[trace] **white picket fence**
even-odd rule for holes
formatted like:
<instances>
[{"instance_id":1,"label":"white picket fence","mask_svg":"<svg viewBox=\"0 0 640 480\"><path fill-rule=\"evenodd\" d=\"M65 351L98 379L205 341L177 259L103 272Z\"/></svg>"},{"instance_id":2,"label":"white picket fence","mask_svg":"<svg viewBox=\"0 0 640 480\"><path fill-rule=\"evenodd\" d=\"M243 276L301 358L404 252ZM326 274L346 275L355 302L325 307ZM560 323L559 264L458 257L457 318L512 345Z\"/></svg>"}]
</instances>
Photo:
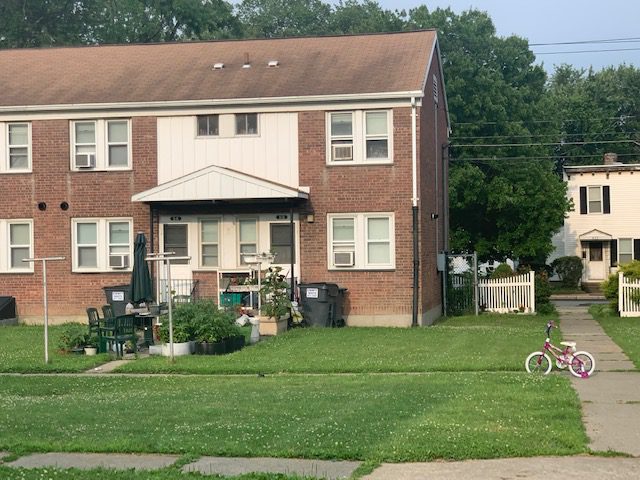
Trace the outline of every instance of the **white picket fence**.
<instances>
[{"instance_id":1,"label":"white picket fence","mask_svg":"<svg viewBox=\"0 0 640 480\"><path fill-rule=\"evenodd\" d=\"M478 282L478 290L479 304L484 307L485 311L500 313L508 313L517 311L527 313L535 313L535 273L532 271L527 273L503 278L491 279L480 279Z\"/></svg>"},{"instance_id":2,"label":"white picket fence","mask_svg":"<svg viewBox=\"0 0 640 480\"><path fill-rule=\"evenodd\" d=\"M621 317L640 317L640 280L627 279L622 272L619 271L618 306Z\"/></svg>"}]
</instances>

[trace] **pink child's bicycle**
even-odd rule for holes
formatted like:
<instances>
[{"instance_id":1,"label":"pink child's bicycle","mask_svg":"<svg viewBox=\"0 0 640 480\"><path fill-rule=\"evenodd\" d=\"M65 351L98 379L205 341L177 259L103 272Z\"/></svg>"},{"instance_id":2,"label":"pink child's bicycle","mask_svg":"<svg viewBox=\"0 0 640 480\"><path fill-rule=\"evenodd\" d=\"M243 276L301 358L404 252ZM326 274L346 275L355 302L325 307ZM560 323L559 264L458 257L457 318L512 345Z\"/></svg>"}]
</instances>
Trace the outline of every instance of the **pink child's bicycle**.
<instances>
[{"instance_id":1,"label":"pink child's bicycle","mask_svg":"<svg viewBox=\"0 0 640 480\"><path fill-rule=\"evenodd\" d=\"M557 368L563 369L568 367L570 372L575 376L581 378L588 378L593 372L595 368L595 359L591 354L585 351L576 351L576 342L561 342L565 349L560 349L550 343L550 334L551 328L555 327L553 321L548 321L546 329L547 337L542 351L537 351L530 354L525 361L525 367L528 373L540 373L545 375L549 374L552 368L552 362L549 354L555 358Z\"/></svg>"}]
</instances>

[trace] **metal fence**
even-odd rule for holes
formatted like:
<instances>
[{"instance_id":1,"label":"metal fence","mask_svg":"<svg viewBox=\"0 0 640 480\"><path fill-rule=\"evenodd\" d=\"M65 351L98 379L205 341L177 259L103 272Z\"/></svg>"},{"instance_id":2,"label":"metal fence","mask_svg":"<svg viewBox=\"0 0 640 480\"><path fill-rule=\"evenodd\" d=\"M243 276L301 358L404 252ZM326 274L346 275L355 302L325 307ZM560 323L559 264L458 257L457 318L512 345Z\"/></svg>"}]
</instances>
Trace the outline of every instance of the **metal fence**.
<instances>
[{"instance_id":1,"label":"metal fence","mask_svg":"<svg viewBox=\"0 0 640 480\"><path fill-rule=\"evenodd\" d=\"M185 303L192 302L198 299L199 295L199 281L190 279L171 279L171 285L169 286L166 279L161 278L158 283L158 296L159 302L167 302L170 297L174 303Z\"/></svg>"}]
</instances>

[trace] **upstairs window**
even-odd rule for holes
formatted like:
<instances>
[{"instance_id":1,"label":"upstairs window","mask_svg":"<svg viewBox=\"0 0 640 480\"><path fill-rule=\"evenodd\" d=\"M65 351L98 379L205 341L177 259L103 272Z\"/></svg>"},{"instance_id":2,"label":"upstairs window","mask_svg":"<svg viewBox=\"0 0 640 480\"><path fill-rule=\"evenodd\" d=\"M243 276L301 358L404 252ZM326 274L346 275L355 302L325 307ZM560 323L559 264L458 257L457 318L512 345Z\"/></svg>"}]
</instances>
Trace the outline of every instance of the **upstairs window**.
<instances>
[{"instance_id":1,"label":"upstairs window","mask_svg":"<svg viewBox=\"0 0 640 480\"><path fill-rule=\"evenodd\" d=\"M236 126L235 131L236 135L258 135L258 115L255 113L244 113L242 114L235 114L235 122Z\"/></svg>"},{"instance_id":2,"label":"upstairs window","mask_svg":"<svg viewBox=\"0 0 640 480\"><path fill-rule=\"evenodd\" d=\"M85 120L72 122L71 138L72 150L71 155L72 159L71 166L73 170L119 170L131 168L130 121L121 119L113 120Z\"/></svg>"},{"instance_id":3,"label":"upstairs window","mask_svg":"<svg viewBox=\"0 0 640 480\"><path fill-rule=\"evenodd\" d=\"M22 173L31 171L31 124L26 122L4 123L0 122L0 173Z\"/></svg>"},{"instance_id":4,"label":"upstairs window","mask_svg":"<svg viewBox=\"0 0 640 480\"><path fill-rule=\"evenodd\" d=\"M198 115L197 118L197 127L198 131L197 135L202 137L207 136L219 136L219 115Z\"/></svg>"},{"instance_id":5,"label":"upstairs window","mask_svg":"<svg viewBox=\"0 0 640 480\"><path fill-rule=\"evenodd\" d=\"M604 186L584 186L579 188L580 202L580 214L610 214L611 209L610 202L610 187L606 185Z\"/></svg>"},{"instance_id":6,"label":"upstairs window","mask_svg":"<svg viewBox=\"0 0 640 480\"><path fill-rule=\"evenodd\" d=\"M327 163L336 165L347 164L361 164L392 163L392 139L390 134L392 114L391 110L329 112L327 119Z\"/></svg>"}]
</instances>

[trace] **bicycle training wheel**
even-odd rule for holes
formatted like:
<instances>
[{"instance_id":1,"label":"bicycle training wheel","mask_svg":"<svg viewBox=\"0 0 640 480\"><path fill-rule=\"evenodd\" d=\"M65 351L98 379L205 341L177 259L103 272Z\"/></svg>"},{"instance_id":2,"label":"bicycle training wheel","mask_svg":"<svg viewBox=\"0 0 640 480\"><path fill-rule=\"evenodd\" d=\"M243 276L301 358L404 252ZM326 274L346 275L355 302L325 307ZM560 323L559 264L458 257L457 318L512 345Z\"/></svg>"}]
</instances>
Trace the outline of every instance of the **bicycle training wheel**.
<instances>
[{"instance_id":1,"label":"bicycle training wheel","mask_svg":"<svg viewBox=\"0 0 640 480\"><path fill-rule=\"evenodd\" d=\"M593 372L595 368L595 360L593 356L589 353L585 351L579 351L574 353L572 362L568 365L570 370L573 375L579 378L588 378Z\"/></svg>"},{"instance_id":2,"label":"bicycle training wheel","mask_svg":"<svg viewBox=\"0 0 640 480\"><path fill-rule=\"evenodd\" d=\"M551 371L552 365L549 356L545 353L538 351L530 354L527 358L525 362L525 368L528 373L535 373L547 375Z\"/></svg>"}]
</instances>

